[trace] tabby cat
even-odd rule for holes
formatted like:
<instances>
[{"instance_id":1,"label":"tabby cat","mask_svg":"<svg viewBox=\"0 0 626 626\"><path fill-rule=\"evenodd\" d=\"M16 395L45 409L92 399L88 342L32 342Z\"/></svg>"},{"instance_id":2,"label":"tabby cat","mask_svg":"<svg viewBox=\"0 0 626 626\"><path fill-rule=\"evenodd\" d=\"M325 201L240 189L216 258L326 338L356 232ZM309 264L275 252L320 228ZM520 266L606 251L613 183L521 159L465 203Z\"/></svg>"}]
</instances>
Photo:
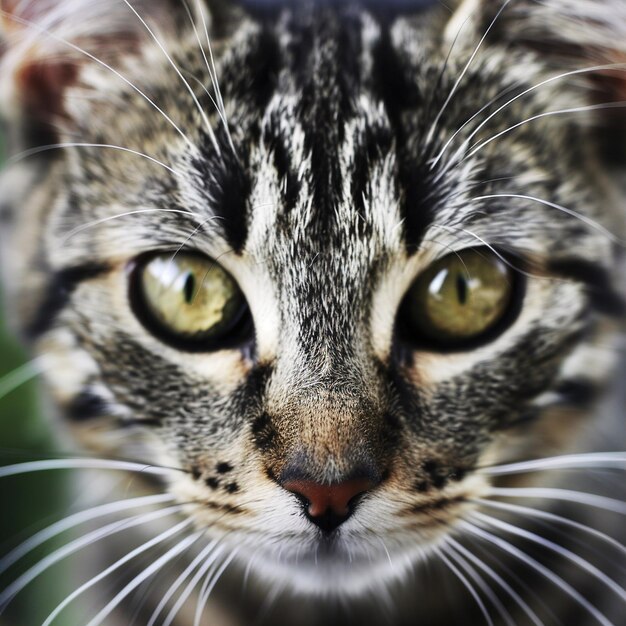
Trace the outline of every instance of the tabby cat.
<instances>
[{"instance_id":1,"label":"tabby cat","mask_svg":"<svg viewBox=\"0 0 626 626\"><path fill-rule=\"evenodd\" d=\"M63 418L57 428L79 442L83 454L2 468L2 482L19 473L74 468L81 481L77 493L95 506L70 516L5 554L0 570L14 572L0 595L0 610L10 616L13 598L36 587L40 572L67 560L77 573L72 593L50 613L45 625L408 624L622 625L626 598L624 404L619 383L619 342L623 327L624 190L619 190L626 93L626 3L622 0L299 0L1 0L0 105L11 157L0 182L5 300ZM28 570L18 569L23 555L64 531L74 537ZM98 504L92 500L111 487L120 499Z\"/></svg>"}]
</instances>

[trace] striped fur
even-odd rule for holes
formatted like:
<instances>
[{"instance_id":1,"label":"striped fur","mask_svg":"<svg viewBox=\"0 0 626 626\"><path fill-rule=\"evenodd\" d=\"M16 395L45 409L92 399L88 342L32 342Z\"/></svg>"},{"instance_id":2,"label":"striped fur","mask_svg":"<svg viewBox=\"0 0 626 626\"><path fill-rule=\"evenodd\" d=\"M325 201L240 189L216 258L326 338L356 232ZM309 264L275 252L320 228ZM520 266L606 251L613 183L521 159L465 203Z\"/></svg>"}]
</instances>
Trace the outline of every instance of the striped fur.
<instances>
[{"instance_id":1,"label":"striped fur","mask_svg":"<svg viewBox=\"0 0 626 626\"><path fill-rule=\"evenodd\" d=\"M626 12L621 0L512 0L508 3L468 0L450 12L439 3L299 2L253 9L226 2L172 2L132 2L159 44L124 1L3 2L5 31L0 80L12 151L36 150L7 169L0 180L0 193L6 204L1 253L12 314L25 340L47 360L46 382L76 438L99 454L182 468L164 487L185 503L195 526L239 549L238 568L288 591L269 623L350 623L362 623L371 608L368 595L396 594L390 624L480 623L470 596L453 603L438 589L415 601L414 584L430 589L423 560L434 560L449 536L471 537L460 529L495 482L479 470L487 465L607 445L591 439L590 430L606 428L614 449L624 449L623 424L615 423L613 410L600 410L618 361L614 338L622 331L621 243L624 232L623 198L610 179L600 128L616 119L588 106L623 100L622 60L626 60ZM256 324L254 345L211 353L188 353L163 344L142 327L128 303L128 266L142 254L185 247L217 259L241 285ZM506 253L524 278L527 289L519 315L503 333L474 350L445 353L410 348L397 333L398 308L413 280L435 260L455 250L489 245ZM278 482L298 461L316 481L331 485L363 469L380 482L328 543L304 516L299 501ZM225 582L212 610L233 610L232 623L245 623L261 603L252 592L246 608L217 609L239 590ZM571 599L558 593L547 602L566 624L592 624ZM532 590L527 599L541 616L545 584L530 573L520 573ZM220 91L208 72L203 17L209 27ZM311 618L301 616L290 592L326 598L311 605ZM594 581L564 567L559 573L586 594ZM596 604L617 624L618 606L605 589ZM353 602L350 618L336 612L336 600ZM36 152L45 143L81 144ZM531 623L518 605L515 624ZM604 529L611 521L598 518L590 523Z\"/></svg>"}]
</instances>

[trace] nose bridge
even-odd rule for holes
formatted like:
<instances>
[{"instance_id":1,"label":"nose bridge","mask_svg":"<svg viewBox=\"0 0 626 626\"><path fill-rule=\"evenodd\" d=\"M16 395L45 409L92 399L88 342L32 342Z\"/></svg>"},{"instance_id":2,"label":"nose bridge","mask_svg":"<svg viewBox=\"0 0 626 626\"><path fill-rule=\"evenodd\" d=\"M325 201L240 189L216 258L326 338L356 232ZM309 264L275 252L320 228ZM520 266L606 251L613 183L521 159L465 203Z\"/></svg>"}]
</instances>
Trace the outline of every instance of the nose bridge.
<instances>
[{"instance_id":1,"label":"nose bridge","mask_svg":"<svg viewBox=\"0 0 626 626\"><path fill-rule=\"evenodd\" d=\"M380 405L374 401L371 386L368 390L364 381L331 379L318 381L315 385L293 390L281 397L290 399L270 409L283 435L280 453L281 462L276 469L278 475L299 480L313 480L326 485L360 477L376 475L380 472L382 413Z\"/></svg>"}]
</instances>

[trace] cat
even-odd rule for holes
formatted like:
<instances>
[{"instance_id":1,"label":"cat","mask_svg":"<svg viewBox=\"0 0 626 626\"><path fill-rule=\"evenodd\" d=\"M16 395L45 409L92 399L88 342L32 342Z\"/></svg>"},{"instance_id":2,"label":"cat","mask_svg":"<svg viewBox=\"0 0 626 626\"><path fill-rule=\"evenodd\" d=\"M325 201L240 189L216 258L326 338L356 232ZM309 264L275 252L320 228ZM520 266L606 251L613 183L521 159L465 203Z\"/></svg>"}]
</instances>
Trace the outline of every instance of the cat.
<instances>
[{"instance_id":1,"label":"cat","mask_svg":"<svg viewBox=\"0 0 626 626\"><path fill-rule=\"evenodd\" d=\"M16 328L37 359L60 418L56 426L91 454L4 467L0 479L26 471L93 470L80 492L85 496L111 481L121 500L66 519L75 532L73 559L94 543L73 592L59 607L46 607L47 623L70 624L73 606L80 624L502 624L619 624L624 611L624 488L621 471L626 461L619 346L624 320L623 280L624 206L620 152L626 94L626 5L620 0L520 0L231 2L215 0L7 0L2 4L1 109L11 158L0 181L5 299ZM0 594L2 609L31 581L17 575ZM0 569L13 565L20 548L0 562Z\"/></svg>"}]
</instances>

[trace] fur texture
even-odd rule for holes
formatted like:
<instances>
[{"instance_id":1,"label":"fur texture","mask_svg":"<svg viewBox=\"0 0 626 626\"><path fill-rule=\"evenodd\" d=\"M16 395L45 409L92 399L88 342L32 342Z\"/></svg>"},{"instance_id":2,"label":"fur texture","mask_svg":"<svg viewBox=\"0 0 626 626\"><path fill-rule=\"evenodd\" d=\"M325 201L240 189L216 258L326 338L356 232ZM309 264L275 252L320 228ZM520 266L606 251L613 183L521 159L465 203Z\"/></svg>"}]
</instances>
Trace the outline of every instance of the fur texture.
<instances>
[{"instance_id":1,"label":"fur texture","mask_svg":"<svg viewBox=\"0 0 626 626\"><path fill-rule=\"evenodd\" d=\"M402 589L447 547L448 537L472 537L463 524L498 487L559 483L553 473L491 479L485 466L605 446L591 438L588 427L608 429L614 450L624 449L623 428L595 402L617 362L615 342L623 317L619 269L624 228L623 200L608 175L600 127L623 118L626 5L619 0L512 0L506 3L469 0L450 10L435 2L383 7L374 3L296 3L280 8L173 2L51 1L2 3L5 32L1 67L2 107L14 155L30 150L6 170L0 183L3 206L2 255L8 301L26 341L45 359L47 384L77 438L102 455L179 468L165 484L197 527L239 549L236 562L282 588L326 597L311 619L314 624L335 601ZM254 341L240 348L193 354L166 345L146 331L129 306L128 268L145 254L184 248L215 258L240 284L254 319ZM504 254L526 285L520 314L500 335L472 350L440 352L415 348L398 333L398 311L409 286L433 261L471 246ZM377 483L329 540L307 519L297 498L279 484L305 467L307 478L328 485L365 473ZM417 605L400 591L392 623L450 624L473 600L460 589L452 609L443 592ZM549 554L537 557L586 595L596 581L551 562ZM571 622L572 598L559 592L549 606L567 624L593 623L588 612ZM597 609L618 624L616 597L604 588ZM519 574L541 597L547 584L536 575ZM531 593L524 597L547 624L547 613ZM509 609L519 623L532 623L520 604ZM560 512L548 499L537 507ZM295 606L283 599L285 616Z\"/></svg>"}]
</instances>

